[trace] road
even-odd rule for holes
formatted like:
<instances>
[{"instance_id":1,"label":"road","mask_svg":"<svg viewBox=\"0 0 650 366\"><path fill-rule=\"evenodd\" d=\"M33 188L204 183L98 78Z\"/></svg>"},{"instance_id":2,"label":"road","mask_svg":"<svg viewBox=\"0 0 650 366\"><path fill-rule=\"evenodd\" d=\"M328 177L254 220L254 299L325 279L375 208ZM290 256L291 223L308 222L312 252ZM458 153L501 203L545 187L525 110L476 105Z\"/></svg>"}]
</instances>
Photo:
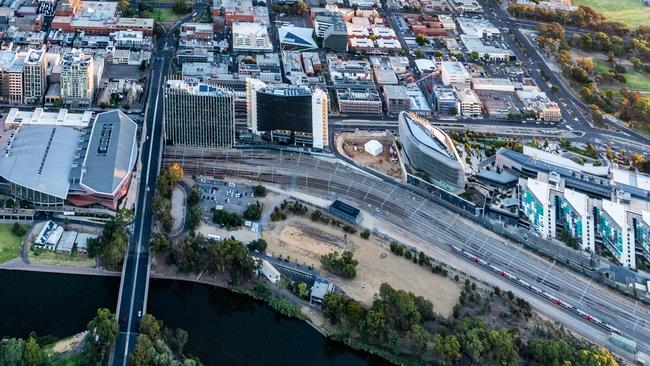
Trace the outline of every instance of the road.
<instances>
[{"instance_id":1,"label":"road","mask_svg":"<svg viewBox=\"0 0 650 366\"><path fill-rule=\"evenodd\" d=\"M139 329L139 320L146 310L146 299L148 283L149 255L149 243L152 221L151 203L154 194L159 167L162 144L162 119L163 115L162 100L163 89L173 47L173 28L165 37L157 40L156 49L152 57L150 68L148 100L145 112L145 123L142 134L146 137L141 147L142 151L140 164L142 173L139 187L133 229L130 239L122 276L117 315L120 328L120 333L116 341L113 353L113 365L120 366L127 365L128 355L134 347Z\"/></svg>"},{"instance_id":2,"label":"road","mask_svg":"<svg viewBox=\"0 0 650 366\"><path fill-rule=\"evenodd\" d=\"M458 245L554 295L621 329L623 335L637 341L641 351L650 352L650 313L649 308L617 293L593 283L585 277L548 262L480 226L417 194L413 194L402 185L377 179L343 164L299 153L280 152L268 150L228 150L214 153L178 151L173 148L165 151L167 162L181 162L188 174L212 175L218 177L237 177L254 181L276 183L288 189L302 190L311 194L343 199L373 214L379 220L389 222L427 243L432 248L450 258L458 259L448 246L452 243ZM515 288L516 292L531 302L535 308L602 345L605 341L606 335L603 330L572 316L561 308L520 288ZM498 283L503 279L478 267L481 271L478 277L492 283ZM471 263L465 263L464 270L475 266Z\"/></svg>"}]
</instances>

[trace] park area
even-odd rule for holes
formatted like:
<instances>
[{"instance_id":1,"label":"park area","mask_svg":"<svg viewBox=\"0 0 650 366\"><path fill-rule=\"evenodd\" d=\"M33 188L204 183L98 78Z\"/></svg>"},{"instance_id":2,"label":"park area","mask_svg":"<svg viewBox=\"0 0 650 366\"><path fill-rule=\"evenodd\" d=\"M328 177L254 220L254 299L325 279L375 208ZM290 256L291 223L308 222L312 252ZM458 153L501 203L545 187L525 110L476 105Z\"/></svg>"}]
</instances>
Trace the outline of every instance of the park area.
<instances>
[{"instance_id":1,"label":"park area","mask_svg":"<svg viewBox=\"0 0 650 366\"><path fill-rule=\"evenodd\" d=\"M645 5L641 0L574 0L573 5L581 5L588 6L601 13L609 20L623 22L635 28L641 25L646 25L650 24L650 7Z\"/></svg>"},{"instance_id":2,"label":"park area","mask_svg":"<svg viewBox=\"0 0 650 366\"><path fill-rule=\"evenodd\" d=\"M624 74L626 81L626 87L633 90L646 91L650 91L650 78L644 74L635 70L630 66L626 66L627 71ZM606 72L610 67L604 59L593 59L594 65L597 72L602 73Z\"/></svg>"},{"instance_id":3,"label":"park area","mask_svg":"<svg viewBox=\"0 0 650 366\"><path fill-rule=\"evenodd\" d=\"M402 289L422 296L434 303L434 311L444 316L450 316L460 294L460 287L451 279L433 273L425 267L416 264L409 260L391 253L389 242L371 235L369 239L363 239L358 234L346 233L339 228L319 222L312 221L308 218L290 215L286 220L271 223L268 231L266 231L264 237L268 244L267 253L275 257L287 258L291 261L319 269L324 276L334 278L335 282L351 297L367 305L371 304L382 283L387 283L397 289ZM320 256L336 251L340 253L347 250L352 251L358 263L355 279L348 280L335 277L321 268Z\"/></svg>"},{"instance_id":4,"label":"park area","mask_svg":"<svg viewBox=\"0 0 650 366\"><path fill-rule=\"evenodd\" d=\"M20 246L22 239L25 235L18 236L12 231L13 225L11 224L0 224L0 263L4 263L19 256L20 252ZM25 228L27 226L22 226Z\"/></svg>"}]
</instances>

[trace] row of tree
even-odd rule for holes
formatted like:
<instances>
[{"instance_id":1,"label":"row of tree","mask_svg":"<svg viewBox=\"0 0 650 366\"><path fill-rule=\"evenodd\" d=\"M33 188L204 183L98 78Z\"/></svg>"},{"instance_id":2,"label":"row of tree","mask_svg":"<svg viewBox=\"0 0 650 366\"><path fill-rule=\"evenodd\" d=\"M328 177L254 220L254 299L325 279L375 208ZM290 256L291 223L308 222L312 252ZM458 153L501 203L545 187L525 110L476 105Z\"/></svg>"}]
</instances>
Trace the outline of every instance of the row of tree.
<instances>
[{"instance_id":1,"label":"row of tree","mask_svg":"<svg viewBox=\"0 0 650 366\"><path fill-rule=\"evenodd\" d=\"M228 273L230 278L231 282L236 283L240 281L250 279L256 266L254 260L249 254L249 250L246 245L232 238L221 241L206 240L202 235L194 235L180 240L178 244L172 248L169 254L168 259L169 264L175 264L181 272L188 273L197 273L206 270L211 274L222 273ZM258 243L257 245L261 247L263 244Z\"/></svg>"},{"instance_id":2,"label":"row of tree","mask_svg":"<svg viewBox=\"0 0 650 366\"><path fill-rule=\"evenodd\" d=\"M153 315L146 314L141 318L140 327L140 333L137 338L136 345L132 353L129 357L130 364L134 366L160 365L181 366L197 366L202 365L200 361L193 357L186 357L183 352L188 339L188 333L184 330L180 328L173 330L164 326L163 322L156 319Z\"/></svg>"},{"instance_id":3,"label":"row of tree","mask_svg":"<svg viewBox=\"0 0 650 366\"><path fill-rule=\"evenodd\" d=\"M630 28L621 22L607 21L604 16L591 8L583 5L578 6L577 10L572 12L561 10L555 10L530 4L518 4L514 2L510 2L508 9L509 13L516 17L533 19L545 22L556 22L565 25L569 25L581 28L586 28L593 31L601 31L608 34L622 36L630 33Z\"/></svg>"},{"instance_id":4,"label":"row of tree","mask_svg":"<svg viewBox=\"0 0 650 366\"><path fill-rule=\"evenodd\" d=\"M562 329L543 325L530 335L521 335L518 328L533 315L529 304L508 291L505 297L498 287L488 296L481 296L475 285L466 281L452 320L435 316L431 302L409 292L394 289L389 284L383 284L371 307L367 309L358 302L338 292L326 295L322 308L325 317L333 324L337 325L350 334L358 334L363 341L395 355L411 354L425 361L444 364L491 365L516 365L525 360L532 364L585 366L592 365L615 366L616 362L610 353L603 349L597 349L570 336ZM511 322L500 326L489 326L484 319L494 319L495 312L509 304L512 313ZM491 310L491 303L497 308ZM474 308L481 309L477 313Z\"/></svg>"},{"instance_id":5,"label":"row of tree","mask_svg":"<svg viewBox=\"0 0 650 366\"><path fill-rule=\"evenodd\" d=\"M104 226L102 234L99 238L88 240L88 256L92 258L99 256L103 264L109 268L118 268L123 261L125 252L128 245L128 237L126 233L126 229L133 219L133 211L126 209L117 210L116 216L107 222Z\"/></svg>"},{"instance_id":6,"label":"row of tree","mask_svg":"<svg viewBox=\"0 0 650 366\"><path fill-rule=\"evenodd\" d=\"M171 214L171 199L173 187L180 183L183 179L184 173L182 168L178 163L174 163L161 171L157 181L157 190L152 202L152 209L155 216L162 226L164 232L169 233L172 229L174 220Z\"/></svg>"}]
</instances>

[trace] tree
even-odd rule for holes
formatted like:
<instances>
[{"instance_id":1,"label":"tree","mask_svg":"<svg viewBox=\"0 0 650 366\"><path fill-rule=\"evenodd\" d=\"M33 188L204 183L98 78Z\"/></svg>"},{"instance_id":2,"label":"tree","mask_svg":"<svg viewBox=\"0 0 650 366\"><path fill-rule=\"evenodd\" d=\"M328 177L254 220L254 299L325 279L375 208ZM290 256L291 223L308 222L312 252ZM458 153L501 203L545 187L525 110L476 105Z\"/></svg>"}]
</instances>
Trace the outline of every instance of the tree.
<instances>
[{"instance_id":1,"label":"tree","mask_svg":"<svg viewBox=\"0 0 650 366\"><path fill-rule=\"evenodd\" d=\"M181 328L176 328L173 340L171 342L172 348L177 352L180 354L184 354L183 353L184 348L187 343L188 339L188 332L185 330Z\"/></svg>"},{"instance_id":2,"label":"tree","mask_svg":"<svg viewBox=\"0 0 650 366\"><path fill-rule=\"evenodd\" d=\"M434 344L433 351L446 362L452 363L452 364L461 359L461 348L460 344L455 336L451 336L443 337L439 334L436 334L433 340Z\"/></svg>"},{"instance_id":3,"label":"tree","mask_svg":"<svg viewBox=\"0 0 650 366\"><path fill-rule=\"evenodd\" d=\"M340 255L336 250L335 252L325 255L321 257L321 263L324 269L335 274L348 279L356 277L356 267L359 262L353 259L353 255L350 251L345 251Z\"/></svg>"},{"instance_id":4,"label":"tree","mask_svg":"<svg viewBox=\"0 0 650 366\"><path fill-rule=\"evenodd\" d=\"M146 335L153 340L157 339L160 335L160 324L154 316L150 314L144 314L141 319L140 324L140 333Z\"/></svg>"},{"instance_id":5,"label":"tree","mask_svg":"<svg viewBox=\"0 0 650 366\"><path fill-rule=\"evenodd\" d=\"M263 239L256 239L258 240L251 241L248 245L248 249L251 251L257 251L263 253L266 251L268 245L266 241Z\"/></svg>"},{"instance_id":6,"label":"tree","mask_svg":"<svg viewBox=\"0 0 650 366\"><path fill-rule=\"evenodd\" d=\"M193 187L190 192L187 202L189 206L194 206L198 205L200 201L201 195L199 191L196 187Z\"/></svg>"},{"instance_id":7,"label":"tree","mask_svg":"<svg viewBox=\"0 0 650 366\"><path fill-rule=\"evenodd\" d=\"M23 358L25 343L23 339L17 338L11 338L0 341L0 365L6 366L13 365L20 365Z\"/></svg>"},{"instance_id":8,"label":"tree","mask_svg":"<svg viewBox=\"0 0 650 366\"><path fill-rule=\"evenodd\" d=\"M170 248L170 242L168 238L164 235L160 233L153 233L153 234L150 240L150 248L151 250L154 254L163 252Z\"/></svg>"},{"instance_id":9,"label":"tree","mask_svg":"<svg viewBox=\"0 0 650 366\"><path fill-rule=\"evenodd\" d=\"M308 298L309 295L307 287L307 284L303 282L301 282L296 285L296 292L298 296L299 297L304 299Z\"/></svg>"},{"instance_id":10,"label":"tree","mask_svg":"<svg viewBox=\"0 0 650 366\"><path fill-rule=\"evenodd\" d=\"M186 0L174 0L172 7L173 12L177 14L185 14L189 12L189 7Z\"/></svg>"},{"instance_id":11,"label":"tree","mask_svg":"<svg viewBox=\"0 0 650 366\"><path fill-rule=\"evenodd\" d=\"M115 235L112 240L106 243L104 247L102 255L102 259L106 266L111 267L117 267L122 263L127 245L127 239L126 235Z\"/></svg>"},{"instance_id":12,"label":"tree","mask_svg":"<svg viewBox=\"0 0 650 366\"><path fill-rule=\"evenodd\" d=\"M116 338L119 333L119 327L115 315L105 308L99 308L96 313L96 317L89 322L87 327L90 333L95 335L99 345L104 348L109 348Z\"/></svg>"},{"instance_id":13,"label":"tree","mask_svg":"<svg viewBox=\"0 0 650 366\"><path fill-rule=\"evenodd\" d=\"M25 226L15 222L12 226L12 232L15 236L20 237L24 236L26 234L27 230Z\"/></svg>"},{"instance_id":14,"label":"tree","mask_svg":"<svg viewBox=\"0 0 650 366\"><path fill-rule=\"evenodd\" d=\"M413 346L416 353L421 354L425 352L427 348L427 344L429 340L430 336L428 332L419 324L414 324L408 334L408 337Z\"/></svg>"},{"instance_id":15,"label":"tree","mask_svg":"<svg viewBox=\"0 0 650 366\"><path fill-rule=\"evenodd\" d=\"M417 35L415 39L416 43L420 46L424 46L426 44L430 43L429 39L427 39L424 35L420 34L418 35Z\"/></svg>"},{"instance_id":16,"label":"tree","mask_svg":"<svg viewBox=\"0 0 650 366\"><path fill-rule=\"evenodd\" d=\"M424 55L423 51L419 50L420 49L414 51L414 56L417 58L423 58L424 56Z\"/></svg>"},{"instance_id":17,"label":"tree","mask_svg":"<svg viewBox=\"0 0 650 366\"><path fill-rule=\"evenodd\" d=\"M243 214L243 217L248 220L257 221L261 218L262 211L262 207L258 200L255 204L250 204L246 209Z\"/></svg>"},{"instance_id":18,"label":"tree","mask_svg":"<svg viewBox=\"0 0 650 366\"><path fill-rule=\"evenodd\" d=\"M242 226L244 223L242 217L236 213L231 213L227 211L223 210L214 210L213 213L213 222L221 226L224 226L229 229L236 227Z\"/></svg>"},{"instance_id":19,"label":"tree","mask_svg":"<svg viewBox=\"0 0 650 366\"><path fill-rule=\"evenodd\" d=\"M29 337L29 339L25 342L22 360L23 362L23 366L37 366L43 364L44 355L40 346L34 337Z\"/></svg>"},{"instance_id":20,"label":"tree","mask_svg":"<svg viewBox=\"0 0 650 366\"><path fill-rule=\"evenodd\" d=\"M189 209L187 217L188 226L190 231L194 231L199 225L203 217L203 213L200 207L198 206L194 206Z\"/></svg>"},{"instance_id":21,"label":"tree","mask_svg":"<svg viewBox=\"0 0 650 366\"><path fill-rule=\"evenodd\" d=\"M167 174L170 179L170 183L172 187L173 186L179 183L183 180L184 174L182 167L177 163L172 163L167 169ZM185 1L183 0L176 0L179 1Z\"/></svg>"},{"instance_id":22,"label":"tree","mask_svg":"<svg viewBox=\"0 0 650 366\"><path fill-rule=\"evenodd\" d=\"M368 239L370 237L370 233L369 228L368 230L367 228L363 230L360 234L360 236L364 239Z\"/></svg>"},{"instance_id":23,"label":"tree","mask_svg":"<svg viewBox=\"0 0 650 366\"><path fill-rule=\"evenodd\" d=\"M135 348L133 349L133 353L129 356L130 360L130 364L134 366L146 366L152 364L152 351L154 347L152 340L145 334L138 335Z\"/></svg>"},{"instance_id":24,"label":"tree","mask_svg":"<svg viewBox=\"0 0 650 366\"><path fill-rule=\"evenodd\" d=\"M384 340L385 336L386 324L386 320L385 315L380 311L370 309L367 313L365 323L365 334L368 339L373 343L377 344L381 344Z\"/></svg>"},{"instance_id":25,"label":"tree","mask_svg":"<svg viewBox=\"0 0 650 366\"><path fill-rule=\"evenodd\" d=\"M262 197L266 196L267 190L265 186L261 185L256 185L258 186L253 187L253 192L256 197Z\"/></svg>"}]
</instances>

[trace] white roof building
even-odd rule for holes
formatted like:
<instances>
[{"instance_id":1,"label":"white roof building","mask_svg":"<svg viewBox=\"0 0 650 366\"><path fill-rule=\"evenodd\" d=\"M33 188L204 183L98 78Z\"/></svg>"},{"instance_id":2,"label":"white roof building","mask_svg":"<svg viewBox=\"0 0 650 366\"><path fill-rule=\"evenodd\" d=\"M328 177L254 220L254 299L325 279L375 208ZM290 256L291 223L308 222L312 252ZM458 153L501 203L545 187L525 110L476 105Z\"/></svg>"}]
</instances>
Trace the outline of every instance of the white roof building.
<instances>
[{"instance_id":1,"label":"white roof building","mask_svg":"<svg viewBox=\"0 0 650 366\"><path fill-rule=\"evenodd\" d=\"M456 19L463 34L480 38L491 38L500 35L500 30L489 21L485 19L479 19L459 17Z\"/></svg>"},{"instance_id":2,"label":"white roof building","mask_svg":"<svg viewBox=\"0 0 650 366\"><path fill-rule=\"evenodd\" d=\"M259 23L241 22L235 22L232 26L233 49L236 51L246 51L269 52L273 52L273 46L270 40L267 27Z\"/></svg>"},{"instance_id":3,"label":"white roof building","mask_svg":"<svg viewBox=\"0 0 650 366\"><path fill-rule=\"evenodd\" d=\"M281 276L280 272L272 265L266 260L262 260L261 266L260 269L261 273L272 283L275 284L280 280Z\"/></svg>"},{"instance_id":4,"label":"white roof building","mask_svg":"<svg viewBox=\"0 0 650 366\"><path fill-rule=\"evenodd\" d=\"M383 152L383 145L378 141L373 139L364 144L364 150L368 153L376 157L377 156Z\"/></svg>"},{"instance_id":5,"label":"white roof building","mask_svg":"<svg viewBox=\"0 0 650 366\"><path fill-rule=\"evenodd\" d=\"M471 75L467 70L462 63L455 61L445 61L441 63L440 72L441 70L441 78L444 85L448 86L455 83L459 83L468 84L471 79Z\"/></svg>"},{"instance_id":6,"label":"white roof building","mask_svg":"<svg viewBox=\"0 0 650 366\"><path fill-rule=\"evenodd\" d=\"M48 112L41 108L37 108L32 111L30 110L22 111L17 108L11 108L4 121L5 129L15 128L22 124L23 126L28 125L46 125L66 127L72 127L76 129L82 129L88 127L93 115L93 111L85 111L82 113L71 113L66 109L61 109L57 112Z\"/></svg>"}]
</instances>

